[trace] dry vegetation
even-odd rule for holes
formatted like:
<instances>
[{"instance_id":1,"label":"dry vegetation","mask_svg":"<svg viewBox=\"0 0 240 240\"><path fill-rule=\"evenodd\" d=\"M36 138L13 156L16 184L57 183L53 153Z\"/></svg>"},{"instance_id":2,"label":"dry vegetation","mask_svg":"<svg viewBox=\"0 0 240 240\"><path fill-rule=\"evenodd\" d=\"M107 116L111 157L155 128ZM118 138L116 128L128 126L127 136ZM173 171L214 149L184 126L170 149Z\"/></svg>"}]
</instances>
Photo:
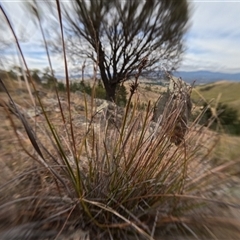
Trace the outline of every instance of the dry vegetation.
<instances>
[{"instance_id":1,"label":"dry vegetation","mask_svg":"<svg viewBox=\"0 0 240 240\"><path fill-rule=\"evenodd\" d=\"M204 99L208 102L209 102L214 99L219 101L219 102L227 104L231 107L238 110L238 111L240 115L240 99L239 95L240 89L240 83L227 81L222 81L214 83L201 85L200 85L196 87L192 94L192 96L193 100L197 103L202 104Z\"/></svg>"},{"instance_id":2,"label":"dry vegetation","mask_svg":"<svg viewBox=\"0 0 240 240\"><path fill-rule=\"evenodd\" d=\"M238 238L239 218L237 200L239 193L236 186L239 182L238 155L226 143L227 139L235 143L236 139L226 136L221 137L209 130L192 122L184 143L177 147L168 140L176 116L170 117L163 127L151 130L151 109L145 111L129 110L119 129L111 125L107 121L93 120L98 114L92 97L82 98L75 94L71 94L71 121L69 117L67 95L63 94L61 102L62 111L56 109L32 118L26 118L29 124L37 134L36 141L43 154L43 159L36 152L19 118L7 110L1 100L1 174L0 225L6 236L26 234L25 225L35 239L67 239L71 236L82 236L82 239L104 239L108 238L119 239L169 239L193 238L208 239L212 237L219 239L223 236L233 239ZM20 91L16 82L12 81L13 87L10 93L15 102L27 110L32 105L29 95L25 90ZM40 100L46 109L53 107L49 99L58 100L54 92L50 92ZM1 99L8 103L6 93L1 92ZM86 125L78 119L87 117L89 121ZM70 133L73 126L74 144ZM84 110L77 110L76 106L84 106ZM66 124L62 119L62 112L66 118ZM72 147L76 147L76 156ZM73 158L77 157L78 165ZM140 90L145 94L144 87ZM57 132L57 138L52 137ZM53 133L50 127L54 127ZM136 94L133 98L138 99Z\"/></svg>"},{"instance_id":3,"label":"dry vegetation","mask_svg":"<svg viewBox=\"0 0 240 240\"><path fill-rule=\"evenodd\" d=\"M236 139L228 136L221 136L198 124L200 117L189 124L187 133L179 144L175 145L171 140L184 105L183 101L172 102L171 98L167 103L161 121L152 123L153 103L160 94L157 89L146 90L146 86L137 87L141 68L140 64L137 76L130 85L127 105L118 114L118 107L112 107L116 114L109 116L107 111L99 110L96 102L92 96L72 94L69 88L70 79L66 76L67 91L61 94L56 91L49 91L46 96L35 95L32 99L32 91L43 90L30 78L20 87L17 82L1 76L0 102L0 235L3 240L22 239L58 239L62 240L71 239L217 239L240 239L240 230L239 179L239 156L232 147L221 148ZM37 106L40 114L28 116L29 110ZM25 70L31 77L23 55L21 55ZM142 100L147 106L139 110L138 105ZM57 2L59 17L61 14L59 0ZM168 107L172 105L176 107L169 113ZM38 16L37 8L33 8L34 12ZM28 83L32 90L27 91ZM19 39L14 35L17 45ZM8 25L12 27L9 20Z\"/></svg>"},{"instance_id":4,"label":"dry vegetation","mask_svg":"<svg viewBox=\"0 0 240 240\"><path fill-rule=\"evenodd\" d=\"M166 87L156 85L152 84L140 83L138 89L137 94L139 98L140 100L141 98L141 102L148 103L150 100L152 103L156 102L160 95L163 91L166 91ZM130 84L130 83L126 83L125 85L127 89L127 90L129 94Z\"/></svg>"}]
</instances>

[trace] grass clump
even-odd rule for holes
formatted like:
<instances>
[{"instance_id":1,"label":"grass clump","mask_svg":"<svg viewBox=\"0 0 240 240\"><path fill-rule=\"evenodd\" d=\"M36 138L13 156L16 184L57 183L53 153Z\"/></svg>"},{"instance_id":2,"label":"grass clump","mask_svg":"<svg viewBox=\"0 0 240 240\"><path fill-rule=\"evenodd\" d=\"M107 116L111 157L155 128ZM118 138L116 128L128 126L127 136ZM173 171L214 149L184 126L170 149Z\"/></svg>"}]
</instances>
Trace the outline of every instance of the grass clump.
<instances>
[{"instance_id":1,"label":"grass clump","mask_svg":"<svg viewBox=\"0 0 240 240\"><path fill-rule=\"evenodd\" d=\"M177 121L181 115L184 102L178 101L173 111L169 112L168 107L173 105L173 97L167 103L161 119L156 123L152 123L153 105L149 102L143 109L139 108L139 99L135 99L141 67L130 87L130 95L120 118L118 112L118 106L114 108L115 116L120 124L110 121L110 117L107 112L97 107L94 98L95 94L94 87L90 98L84 97L84 121L75 122L75 117L73 98L67 67L66 55L64 55L66 75L66 95L64 104L60 98L55 84L55 97L60 110L56 114L45 107L43 101L37 94L34 100L31 95L31 89L37 90L33 80L25 81L29 91L29 101L27 105L35 106L37 102L43 112L39 117L27 118L23 109L17 105L12 93L6 88L5 84L1 81L2 88L7 95L9 102L3 101L1 105L4 109L13 133L10 137L15 136L17 151L9 157L7 152L2 155L10 161L1 162L2 168L10 172L0 179L0 226L4 239L13 239L17 237L21 239L68 239L76 233L86 239L158 239L163 237L190 236L194 238L214 236L217 238L215 228L219 226L238 231L239 221L231 221L227 218L219 218L218 211L222 205L238 209L239 205L213 198L215 189L227 178L223 172L239 162L235 161L214 167L208 162L210 153L217 141L217 136L204 127L198 125L199 117L188 127L188 131L182 140L177 146L171 141L176 130ZM22 53L21 54L27 73L28 67ZM9 112L9 103L13 111ZM20 53L22 48L17 43ZM231 175L236 174L231 170Z\"/></svg>"},{"instance_id":2,"label":"grass clump","mask_svg":"<svg viewBox=\"0 0 240 240\"><path fill-rule=\"evenodd\" d=\"M160 236L174 236L183 234L195 237L202 233L202 228L197 221L211 221L204 214L212 203L220 205L224 202L210 199L213 181L216 185L218 168L214 177L208 172L214 170L206 162L210 150L216 139L204 140L206 131L193 123L183 142L176 147L171 141L171 136L174 132L176 121L181 111L180 107L171 115L164 115L161 121L157 123L152 123L152 107L150 102L145 110L140 111L137 106L138 101L134 102L134 95L130 95L120 126L116 126L110 122L104 112L98 112L93 99L85 105L85 116L88 121L76 126L73 121L69 120L69 109L60 111L59 117L63 116L62 121L54 122L50 114L45 112L40 121L28 121L23 115L20 119L25 127L26 135L22 130L23 138L19 137L13 120L12 125L24 150L26 159L21 167L13 167L11 177L1 183L1 191L5 197L1 199L1 210L2 222L12 227L26 225L34 238L42 239L47 236L51 239L57 239L80 229L91 239L156 239ZM31 147L25 143L28 137L35 152L30 151ZM24 234L24 230L18 228L19 234ZM20 115L20 110L16 108L19 117ZM100 117L103 113L104 118Z\"/></svg>"}]
</instances>

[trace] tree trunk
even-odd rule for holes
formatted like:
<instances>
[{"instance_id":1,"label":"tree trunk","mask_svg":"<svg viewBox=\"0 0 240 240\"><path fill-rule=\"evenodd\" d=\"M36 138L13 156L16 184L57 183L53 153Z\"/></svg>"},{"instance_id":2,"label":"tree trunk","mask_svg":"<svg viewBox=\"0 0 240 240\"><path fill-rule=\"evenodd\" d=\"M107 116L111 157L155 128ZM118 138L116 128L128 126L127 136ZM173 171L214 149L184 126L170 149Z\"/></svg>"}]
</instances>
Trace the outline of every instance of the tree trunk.
<instances>
[{"instance_id":1,"label":"tree trunk","mask_svg":"<svg viewBox=\"0 0 240 240\"><path fill-rule=\"evenodd\" d=\"M116 90L117 84L110 84L108 91L106 89L107 100L114 102L115 102L116 98Z\"/></svg>"},{"instance_id":2,"label":"tree trunk","mask_svg":"<svg viewBox=\"0 0 240 240\"><path fill-rule=\"evenodd\" d=\"M114 102L115 101L115 97L117 84L115 83L111 83L111 79L109 79L106 73L106 69L104 64L105 60L105 54L103 50L102 49L101 43L99 43L98 53L99 61L98 65L99 65L100 72L102 81L104 85L105 91L106 89L106 94L107 100Z\"/></svg>"},{"instance_id":3,"label":"tree trunk","mask_svg":"<svg viewBox=\"0 0 240 240\"><path fill-rule=\"evenodd\" d=\"M115 97L117 84L112 84L107 77L105 71L105 67L103 70L99 65L101 76L101 77L104 87L106 91L106 96L107 100L114 102L115 101Z\"/></svg>"}]
</instances>

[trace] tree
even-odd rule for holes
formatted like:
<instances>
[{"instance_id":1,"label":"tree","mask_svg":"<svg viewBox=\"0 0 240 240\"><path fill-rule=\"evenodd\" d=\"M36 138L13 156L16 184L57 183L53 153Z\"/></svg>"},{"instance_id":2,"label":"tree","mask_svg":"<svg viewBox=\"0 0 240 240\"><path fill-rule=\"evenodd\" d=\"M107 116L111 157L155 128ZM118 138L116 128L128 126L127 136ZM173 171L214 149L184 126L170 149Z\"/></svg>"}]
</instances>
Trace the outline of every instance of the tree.
<instances>
[{"instance_id":1,"label":"tree","mask_svg":"<svg viewBox=\"0 0 240 240\"><path fill-rule=\"evenodd\" d=\"M47 86L51 88L54 88L52 87L57 86L57 80L51 73L51 69L48 67L47 67L43 69L43 73L42 80L45 81Z\"/></svg>"},{"instance_id":2,"label":"tree","mask_svg":"<svg viewBox=\"0 0 240 240\"><path fill-rule=\"evenodd\" d=\"M20 77L21 80L23 80L23 72L24 70L19 66L16 65L12 66L11 70L16 76Z\"/></svg>"},{"instance_id":3,"label":"tree","mask_svg":"<svg viewBox=\"0 0 240 240\"><path fill-rule=\"evenodd\" d=\"M30 73L33 80L38 83L41 83L41 79L39 75L40 73L41 75L41 71L38 69L32 69L34 70L30 70Z\"/></svg>"},{"instance_id":4,"label":"tree","mask_svg":"<svg viewBox=\"0 0 240 240\"><path fill-rule=\"evenodd\" d=\"M134 1L108 0L86 1L74 0L70 8L65 5L63 12L65 26L66 48L71 58L75 63L87 58L92 60L97 64L108 99L114 101L118 84L119 85L138 72L139 68L146 73L151 70L160 65L165 66L169 71L177 67L183 48L183 36L185 32L189 16L189 9L187 0L180 0L176 1L168 0L142 0ZM57 42L55 45L56 49L60 46Z\"/></svg>"},{"instance_id":5,"label":"tree","mask_svg":"<svg viewBox=\"0 0 240 240\"><path fill-rule=\"evenodd\" d=\"M16 80L17 78L17 74L11 69L7 72L10 78Z\"/></svg>"}]
</instances>

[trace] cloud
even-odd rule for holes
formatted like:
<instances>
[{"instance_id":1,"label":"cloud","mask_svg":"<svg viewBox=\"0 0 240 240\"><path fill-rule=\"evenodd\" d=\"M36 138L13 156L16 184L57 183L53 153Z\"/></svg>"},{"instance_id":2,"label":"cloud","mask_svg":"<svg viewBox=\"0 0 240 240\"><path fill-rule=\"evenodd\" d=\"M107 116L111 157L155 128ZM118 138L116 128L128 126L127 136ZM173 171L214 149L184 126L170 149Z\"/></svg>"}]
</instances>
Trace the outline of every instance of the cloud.
<instances>
[{"instance_id":1,"label":"cloud","mask_svg":"<svg viewBox=\"0 0 240 240\"><path fill-rule=\"evenodd\" d=\"M187 50L183 56L183 60L179 70L195 71L196 70L205 70L227 72L240 72L240 67L239 63L240 57L240 23L239 19L240 7L240 1L220 0L209 0L204 1L199 0L197 1L191 1L192 11L191 15L190 28L185 37ZM33 23L32 18L24 6L26 1L20 1L12 2L3 1L3 5L12 22L17 35L21 41L21 47L27 62L30 68L37 68L42 69L48 65L47 55L43 46L42 37L38 25ZM62 56L51 54L51 58L54 68L59 75L64 75L64 66ZM13 42L13 38L11 33L5 24L0 29L0 34L7 40ZM9 66L10 57L14 55L16 46L11 48L6 48L2 55L6 58ZM74 67L69 61L69 68L71 72ZM44 21L44 26L47 26L48 22ZM49 36L53 36L50 31ZM16 63L17 60L11 60Z\"/></svg>"},{"instance_id":2,"label":"cloud","mask_svg":"<svg viewBox=\"0 0 240 240\"><path fill-rule=\"evenodd\" d=\"M201 36L203 34L211 35L215 34L220 37L223 33L233 34L237 31L239 34L240 25L240 21L238 21L239 15L240 5L240 1L232 1L227 1L199 1L193 2L193 17L192 32Z\"/></svg>"},{"instance_id":3,"label":"cloud","mask_svg":"<svg viewBox=\"0 0 240 240\"><path fill-rule=\"evenodd\" d=\"M184 56L184 59L181 66L181 70L204 70L228 72L240 72L240 67L239 63L240 55L240 21L238 21L240 9L240 1L196 1L192 3L193 8L192 19L192 23L186 38L186 44L187 50Z\"/></svg>"}]
</instances>

